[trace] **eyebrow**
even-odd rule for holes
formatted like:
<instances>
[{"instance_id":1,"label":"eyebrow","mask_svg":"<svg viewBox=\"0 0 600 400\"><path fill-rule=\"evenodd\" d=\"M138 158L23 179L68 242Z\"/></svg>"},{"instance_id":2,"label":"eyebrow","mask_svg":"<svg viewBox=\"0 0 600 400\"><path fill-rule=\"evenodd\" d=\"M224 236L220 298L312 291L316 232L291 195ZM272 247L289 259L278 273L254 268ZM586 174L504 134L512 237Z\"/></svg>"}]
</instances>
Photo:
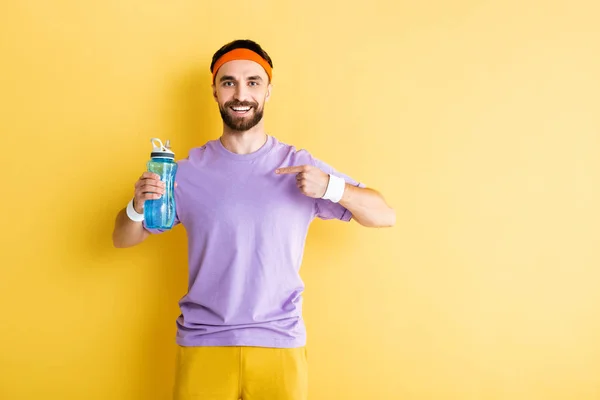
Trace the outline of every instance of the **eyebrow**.
<instances>
[{"instance_id":1,"label":"eyebrow","mask_svg":"<svg viewBox=\"0 0 600 400\"><path fill-rule=\"evenodd\" d=\"M225 75L220 78L220 82L229 81L237 81L235 77L227 75ZM257 75L253 76L251 76L247 78L247 80L254 81L261 81L263 80L261 76Z\"/></svg>"}]
</instances>

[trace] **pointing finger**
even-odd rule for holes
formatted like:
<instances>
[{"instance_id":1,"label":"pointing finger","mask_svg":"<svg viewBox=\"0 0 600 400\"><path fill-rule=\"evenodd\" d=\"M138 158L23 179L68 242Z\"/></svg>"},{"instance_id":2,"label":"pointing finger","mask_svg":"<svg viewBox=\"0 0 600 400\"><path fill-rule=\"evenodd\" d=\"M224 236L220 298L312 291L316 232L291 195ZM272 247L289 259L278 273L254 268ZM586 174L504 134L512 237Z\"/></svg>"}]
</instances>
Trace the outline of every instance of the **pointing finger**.
<instances>
[{"instance_id":1,"label":"pointing finger","mask_svg":"<svg viewBox=\"0 0 600 400\"><path fill-rule=\"evenodd\" d=\"M287 174L303 172L307 169L305 165L301 166L284 167L276 169L276 173L279 174Z\"/></svg>"}]
</instances>

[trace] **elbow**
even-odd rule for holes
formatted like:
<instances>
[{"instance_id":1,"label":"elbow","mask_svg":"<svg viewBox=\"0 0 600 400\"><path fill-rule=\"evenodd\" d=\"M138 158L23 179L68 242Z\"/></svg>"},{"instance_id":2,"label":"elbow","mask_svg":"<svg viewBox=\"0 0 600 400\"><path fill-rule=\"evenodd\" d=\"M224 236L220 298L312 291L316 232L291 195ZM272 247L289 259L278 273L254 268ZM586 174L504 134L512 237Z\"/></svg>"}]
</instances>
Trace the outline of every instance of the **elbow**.
<instances>
[{"instance_id":1,"label":"elbow","mask_svg":"<svg viewBox=\"0 0 600 400\"><path fill-rule=\"evenodd\" d=\"M374 228L384 228L393 227L396 223L396 212L391 207L389 209L381 213L373 218L364 219L360 219L356 218L356 221L361 225L365 227Z\"/></svg>"},{"instance_id":2,"label":"elbow","mask_svg":"<svg viewBox=\"0 0 600 400\"><path fill-rule=\"evenodd\" d=\"M381 218L379 225L376 227L384 228L391 227L395 226L396 222L396 213L394 209L390 207L389 207Z\"/></svg>"},{"instance_id":3,"label":"elbow","mask_svg":"<svg viewBox=\"0 0 600 400\"><path fill-rule=\"evenodd\" d=\"M113 244L114 248L121 249L132 247L136 244L127 243L120 241L113 240Z\"/></svg>"},{"instance_id":4,"label":"elbow","mask_svg":"<svg viewBox=\"0 0 600 400\"><path fill-rule=\"evenodd\" d=\"M390 208L386 222L386 225L383 227L391 227L395 226L396 222L396 213L394 209Z\"/></svg>"},{"instance_id":5,"label":"elbow","mask_svg":"<svg viewBox=\"0 0 600 400\"><path fill-rule=\"evenodd\" d=\"M115 232L113 232L112 239L113 247L119 249L127 248L132 246L128 243L121 237Z\"/></svg>"},{"instance_id":6,"label":"elbow","mask_svg":"<svg viewBox=\"0 0 600 400\"><path fill-rule=\"evenodd\" d=\"M127 247L123 245L123 244L118 238L115 234L113 234L112 239L113 247L116 248L122 248Z\"/></svg>"},{"instance_id":7,"label":"elbow","mask_svg":"<svg viewBox=\"0 0 600 400\"><path fill-rule=\"evenodd\" d=\"M120 249L133 247L138 245L144 241L150 233L144 229L140 235L133 235L122 232L115 230L112 236L112 241L114 248L118 248Z\"/></svg>"},{"instance_id":8,"label":"elbow","mask_svg":"<svg viewBox=\"0 0 600 400\"><path fill-rule=\"evenodd\" d=\"M396 222L396 213L394 209L390 208L382 218L378 226L376 227L386 228L395 226Z\"/></svg>"}]
</instances>

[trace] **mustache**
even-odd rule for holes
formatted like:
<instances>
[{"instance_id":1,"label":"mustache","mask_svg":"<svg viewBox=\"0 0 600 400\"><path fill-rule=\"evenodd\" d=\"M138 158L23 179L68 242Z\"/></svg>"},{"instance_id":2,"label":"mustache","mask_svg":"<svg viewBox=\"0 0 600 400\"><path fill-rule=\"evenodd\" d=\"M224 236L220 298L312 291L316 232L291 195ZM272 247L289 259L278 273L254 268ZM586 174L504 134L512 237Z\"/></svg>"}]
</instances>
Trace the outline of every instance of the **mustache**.
<instances>
[{"instance_id":1,"label":"mustache","mask_svg":"<svg viewBox=\"0 0 600 400\"><path fill-rule=\"evenodd\" d=\"M258 103L254 102L246 101L241 101L231 100L233 101L226 102L224 105L225 108L234 107L252 107L256 109L258 107Z\"/></svg>"}]
</instances>

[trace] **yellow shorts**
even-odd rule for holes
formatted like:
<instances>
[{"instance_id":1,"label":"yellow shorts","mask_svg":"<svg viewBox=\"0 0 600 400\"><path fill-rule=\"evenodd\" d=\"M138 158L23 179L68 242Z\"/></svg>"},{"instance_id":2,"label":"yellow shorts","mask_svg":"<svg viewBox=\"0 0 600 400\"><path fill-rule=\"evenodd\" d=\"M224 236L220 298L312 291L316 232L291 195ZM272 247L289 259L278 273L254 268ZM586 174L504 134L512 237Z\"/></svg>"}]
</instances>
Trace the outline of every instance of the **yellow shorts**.
<instances>
[{"instance_id":1,"label":"yellow shorts","mask_svg":"<svg viewBox=\"0 0 600 400\"><path fill-rule=\"evenodd\" d=\"M174 395L174 400L307 400L308 371L306 348L280 348L242 347L190 347L178 346L177 362Z\"/></svg>"}]
</instances>

